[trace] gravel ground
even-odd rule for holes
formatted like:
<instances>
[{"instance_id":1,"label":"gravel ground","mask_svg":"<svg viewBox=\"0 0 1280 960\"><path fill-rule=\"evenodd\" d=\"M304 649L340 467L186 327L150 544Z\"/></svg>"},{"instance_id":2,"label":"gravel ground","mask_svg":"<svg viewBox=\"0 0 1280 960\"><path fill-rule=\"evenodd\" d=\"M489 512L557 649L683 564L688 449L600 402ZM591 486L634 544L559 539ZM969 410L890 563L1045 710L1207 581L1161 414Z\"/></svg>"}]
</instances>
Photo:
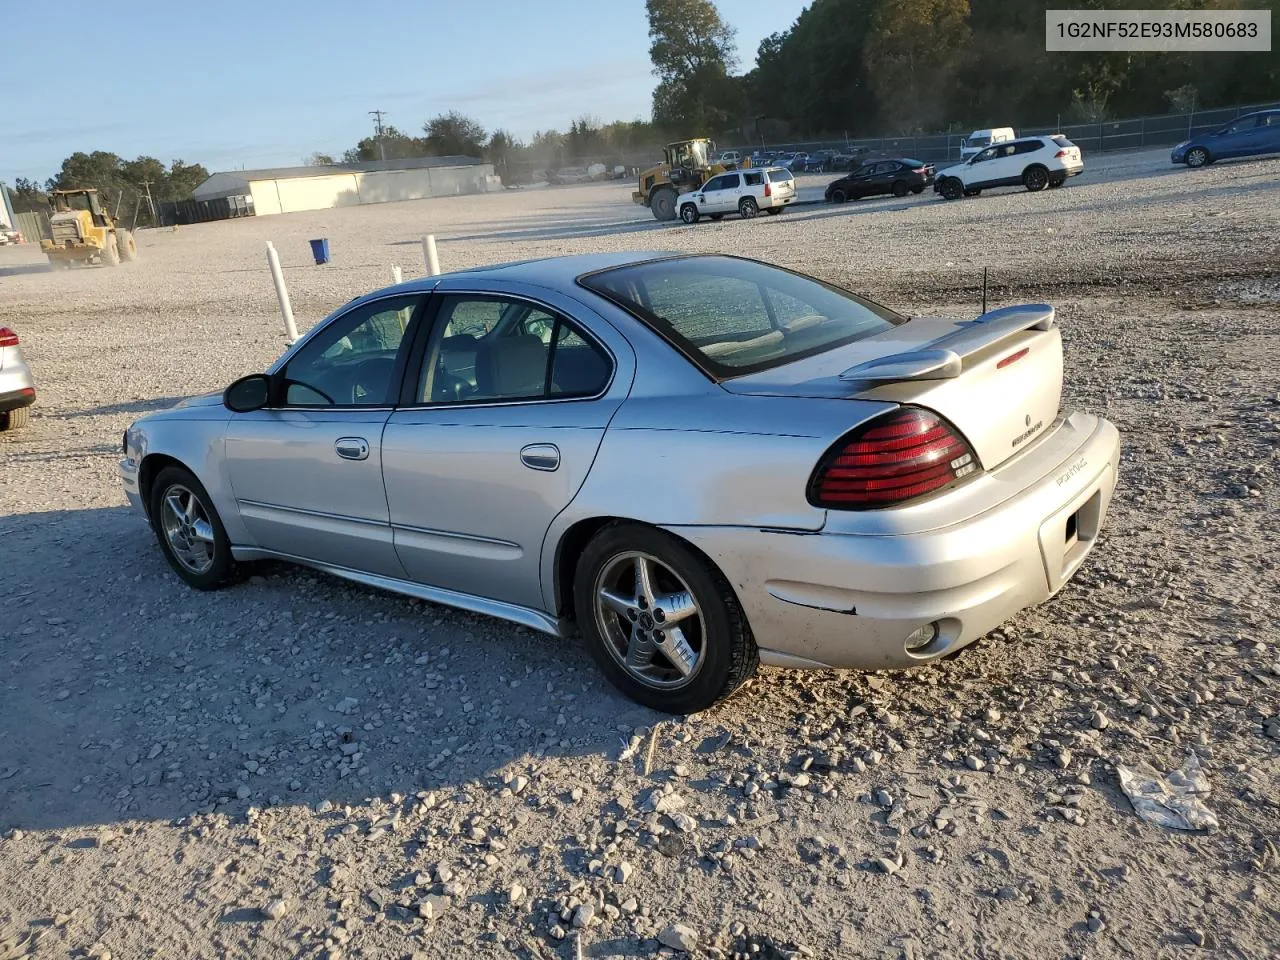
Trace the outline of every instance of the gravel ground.
<instances>
[{"instance_id":1,"label":"gravel ground","mask_svg":"<svg viewBox=\"0 0 1280 960\"><path fill-rule=\"evenodd\" d=\"M1280 948L1280 653L1273 613L1280 601L1276 542L1280 501L1280 159L1172 170L1160 151L1090 161L1089 174L1054 192L999 191L950 205L926 197L811 208L753 222L657 226L613 184L375 206L143 232L138 264L48 273L28 247L0 250L4 321L20 330L41 391L31 426L0 438L0 942L0 957L573 957L634 957L684 947L700 957L1269 957ZM126 510L114 473L121 432L134 416L264 367L284 346L262 247L271 238L282 252L300 326L388 279L392 263L420 271L419 235L435 231L446 268L566 252L650 248L747 253L843 283L900 308L978 312L982 266L991 267L991 304L1045 298L1058 305L1067 343L1067 404L1107 414L1125 434L1122 480L1103 539L1081 573L1053 601L1019 616L957 659L903 674L765 672L738 697L704 715L667 720L619 698L577 647L491 620L378 593L286 566L265 566L249 582L213 596L186 590L169 571L142 519ZM1118 787L1117 761L1178 769L1192 748L1206 767L1220 830L1178 834L1140 821ZM311 266L306 239L329 236L335 262Z\"/></svg>"}]
</instances>

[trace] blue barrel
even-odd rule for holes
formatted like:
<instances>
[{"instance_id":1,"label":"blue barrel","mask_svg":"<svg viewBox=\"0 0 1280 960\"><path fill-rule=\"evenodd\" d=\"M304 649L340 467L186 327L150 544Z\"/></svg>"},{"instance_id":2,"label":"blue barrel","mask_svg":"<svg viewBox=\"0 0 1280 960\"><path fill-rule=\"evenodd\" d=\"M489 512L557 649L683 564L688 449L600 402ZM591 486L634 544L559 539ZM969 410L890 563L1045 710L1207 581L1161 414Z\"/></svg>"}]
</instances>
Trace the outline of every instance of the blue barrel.
<instances>
[{"instance_id":1,"label":"blue barrel","mask_svg":"<svg viewBox=\"0 0 1280 960\"><path fill-rule=\"evenodd\" d=\"M327 238L313 239L309 241L313 257L316 265L321 265L326 263L330 260L329 243Z\"/></svg>"}]
</instances>

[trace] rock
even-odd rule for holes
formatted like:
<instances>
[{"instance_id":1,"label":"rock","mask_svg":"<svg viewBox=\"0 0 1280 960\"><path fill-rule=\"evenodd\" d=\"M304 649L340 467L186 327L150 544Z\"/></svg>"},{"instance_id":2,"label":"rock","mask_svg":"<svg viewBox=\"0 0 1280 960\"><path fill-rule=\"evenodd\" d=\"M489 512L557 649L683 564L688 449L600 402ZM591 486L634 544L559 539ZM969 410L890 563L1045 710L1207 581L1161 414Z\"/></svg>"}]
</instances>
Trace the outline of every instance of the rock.
<instances>
[{"instance_id":1,"label":"rock","mask_svg":"<svg viewBox=\"0 0 1280 960\"><path fill-rule=\"evenodd\" d=\"M587 902L578 906L574 913L571 921L573 926L580 929L585 928L591 924L595 917L596 908L594 902Z\"/></svg>"},{"instance_id":2,"label":"rock","mask_svg":"<svg viewBox=\"0 0 1280 960\"><path fill-rule=\"evenodd\" d=\"M676 813L670 816L676 828L683 833L691 833L697 830L698 824L696 820L690 815L683 813Z\"/></svg>"},{"instance_id":3,"label":"rock","mask_svg":"<svg viewBox=\"0 0 1280 960\"><path fill-rule=\"evenodd\" d=\"M251 793L250 789L245 785L241 785L236 788L236 798L242 800L250 798Z\"/></svg>"},{"instance_id":4,"label":"rock","mask_svg":"<svg viewBox=\"0 0 1280 960\"><path fill-rule=\"evenodd\" d=\"M684 924L674 923L665 928L657 937L659 943L673 949L691 953L698 948L699 938L696 930Z\"/></svg>"},{"instance_id":5,"label":"rock","mask_svg":"<svg viewBox=\"0 0 1280 960\"><path fill-rule=\"evenodd\" d=\"M1070 750L1064 748L1057 753L1055 759L1056 765L1061 769L1065 769L1070 765L1072 758L1072 754Z\"/></svg>"},{"instance_id":6,"label":"rock","mask_svg":"<svg viewBox=\"0 0 1280 960\"><path fill-rule=\"evenodd\" d=\"M566 935L566 931L557 923L550 928L549 932L551 937L557 940L563 940Z\"/></svg>"},{"instance_id":7,"label":"rock","mask_svg":"<svg viewBox=\"0 0 1280 960\"><path fill-rule=\"evenodd\" d=\"M639 909L639 905L638 900L634 897L630 897L625 900L619 905L621 912L625 915L635 914Z\"/></svg>"},{"instance_id":8,"label":"rock","mask_svg":"<svg viewBox=\"0 0 1280 960\"><path fill-rule=\"evenodd\" d=\"M613 877L615 882L619 884L625 884L629 880L635 868L628 861L621 861L614 869Z\"/></svg>"},{"instance_id":9,"label":"rock","mask_svg":"<svg viewBox=\"0 0 1280 960\"><path fill-rule=\"evenodd\" d=\"M289 913L291 909L291 903L286 899L281 898L270 901L267 905L262 908L262 913L265 918L269 920L277 920L281 919Z\"/></svg>"},{"instance_id":10,"label":"rock","mask_svg":"<svg viewBox=\"0 0 1280 960\"><path fill-rule=\"evenodd\" d=\"M512 885L508 893L510 905L517 906L523 903L527 898L527 890L521 885L517 883Z\"/></svg>"},{"instance_id":11,"label":"rock","mask_svg":"<svg viewBox=\"0 0 1280 960\"><path fill-rule=\"evenodd\" d=\"M1198 947L1204 947L1207 943L1208 939L1206 933L1202 930L1198 928L1192 928L1188 933L1189 938L1194 945Z\"/></svg>"},{"instance_id":12,"label":"rock","mask_svg":"<svg viewBox=\"0 0 1280 960\"><path fill-rule=\"evenodd\" d=\"M975 771L979 771L983 770L985 766L984 761L975 755L969 755L965 757L965 764L968 769Z\"/></svg>"},{"instance_id":13,"label":"rock","mask_svg":"<svg viewBox=\"0 0 1280 960\"><path fill-rule=\"evenodd\" d=\"M1090 932L1094 933L1098 933L1105 930L1106 924L1100 917L1095 914L1091 914L1087 920L1087 925Z\"/></svg>"},{"instance_id":14,"label":"rock","mask_svg":"<svg viewBox=\"0 0 1280 960\"><path fill-rule=\"evenodd\" d=\"M881 857L882 858L875 858L874 862L881 871L888 875L893 875L900 869L900 865L893 859Z\"/></svg>"},{"instance_id":15,"label":"rock","mask_svg":"<svg viewBox=\"0 0 1280 960\"><path fill-rule=\"evenodd\" d=\"M1096 730L1101 730L1106 729L1109 725L1109 720L1105 713L1100 710L1094 710L1090 717L1090 726Z\"/></svg>"},{"instance_id":16,"label":"rock","mask_svg":"<svg viewBox=\"0 0 1280 960\"><path fill-rule=\"evenodd\" d=\"M359 700L352 697L345 697L331 708L333 711L343 715L349 715L355 711L359 705Z\"/></svg>"},{"instance_id":17,"label":"rock","mask_svg":"<svg viewBox=\"0 0 1280 960\"><path fill-rule=\"evenodd\" d=\"M449 906L449 901L447 897L435 895L427 895L418 905L418 916L424 919L431 920L439 918Z\"/></svg>"},{"instance_id":18,"label":"rock","mask_svg":"<svg viewBox=\"0 0 1280 960\"><path fill-rule=\"evenodd\" d=\"M791 785L796 788L802 788L811 784L811 775L804 772L802 772L795 775L791 781Z\"/></svg>"},{"instance_id":19,"label":"rock","mask_svg":"<svg viewBox=\"0 0 1280 960\"><path fill-rule=\"evenodd\" d=\"M894 797L887 791L882 789L876 791L875 798L877 803L883 807L892 807L894 803Z\"/></svg>"}]
</instances>

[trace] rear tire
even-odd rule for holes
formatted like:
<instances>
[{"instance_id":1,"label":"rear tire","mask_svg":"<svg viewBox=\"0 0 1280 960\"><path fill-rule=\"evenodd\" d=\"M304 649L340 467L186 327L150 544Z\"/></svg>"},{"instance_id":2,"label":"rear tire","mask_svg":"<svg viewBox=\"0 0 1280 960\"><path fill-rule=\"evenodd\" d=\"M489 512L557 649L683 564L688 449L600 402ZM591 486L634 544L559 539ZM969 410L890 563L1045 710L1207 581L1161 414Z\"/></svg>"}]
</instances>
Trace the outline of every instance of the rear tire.
<instances>
[{"instance_id":1,"label":"rear tire","mask_svg":"<svg viewBox=\"0 0 1280 960\"><path fill-rule=\"evenodd\" d=\"M846 202L848 198L844 190L842 189L837 189L832 192L831 197L831 202L838 204L842 204Z\"/></svg>"},{"instance_id":2,"label":"rear tire","mask_svg":"<svg viewBox=\"0 0 1280 960\"><path fill-rule=\"evenodd\" d=\"M1038 192L1043 190L1049 185L1049 172L1045 167L1038 165L1032 165L1025 170L1022 178L1025 188L1030 192Z\"/></svg>"},{"instance_id":3,"label":"rear tire","mask_svg":"<svg viewBox=\"0 0 1280 960\"><path fill-rule=\"evenodd\" d=\"M108 234L106 238L104 246L99 255L99 259L102 264L109 266L118 266L120 263L120 257L114 234Z\"/></svg>"},{"instance_id":4,"label":"rear tire","mask_svg":"<svg viewBox=\"0 0 1280 960\"><path fill-rule=\"evenodd\" d=\"M669 222L675 219L677 214L676 207L677 194L672 188L660 188L651 195L650 206L655 219L665 222Z\"/></svg>"},{"instance_id":5,"label":"rear tire","mask_svg":"<svg viewBox=\"0 0 1280 960\"><path fill-rule=\"evenodd\" d=\"M759 211L758 206L754 198L748 197L744 197L740 202L738 210L740 215L743 219L751 219L756 217Z\"/></svg>"},{"instance_id":6,"label":"rear tire","mask_svg":"<svg viewBox=\"0 0 1280 960\"><path fill-rule=\"evenodd\" d=\"M781 214L785 209L785 207L769 207L771 208L766 208L765 213L771 216L775 216Z\"/></svg>"},{"instance_id":7,"label":"rear tire","mask_svg":"<svg viewBox=\"0 0 1280 960\"><path fill-rule=\"evenodd\" d=\"M892 194L895 198L902 198L907 196L910 191L909 185L903 181L895 181L892 186L891 190Z\"/></svg>"},{"instance_id":8,"label":"rear tire","mask_svg":"<svg viewBox=\"0 0 1280 960\"><path fill-rule=\"evenodd\" d=\"M137 249L135 239L131 231L121 229L116 231L116 238L119 257L121 262L134 262L137 258Z\"/></svg>"},{"instance_id":9,"label":"rear tire","mask_svg":"<svg viewBox=\"0 0 1280 960\"><path fill-rule=\"evenodd\" d=\"M696 205L689 203L685 203L681 209L680 213L682 221L686 224L691 225L695 224L700 220L700 215Z\"/></svg>"},{"instance_id":10,"label":"rear tire","mask_svg":"<svg viewBox=\"0 0 1280 960\"><path fill-rule=\"evenodd\" d=\"M30 421L31 407L27 406L0 413L0 433L20 428L28 425Z\"/></svg>"},{"instance_id":11,"label":"rear tire","mask_svg":"<svg viewBox=\"0 0 1280 960\"><path fill-rule=\"evenodd\" d=\"M911 193L917 195L921 194L924 189L924 185L919 185L911 188Z\"/></svg>"},{"instance_id":12,"label":"rear tire","mask_svg":"<svg viewBox=\"0 0 1280 960\"><path fill-rule=\"evenodd\" d=\"M940 193L947 201L958 200L963 196L970 195L964 188L962 183L959 179L952 177L947 177L942 183L940 187Z\"/></svg>"},{"instance_id":13,"label":"rear tire","mask_svg":"<svg viewBox=\"0 0 1280 960\"><path fill-rule=\"evenodd\" d=\"M234 583L238 577L237 565L231 553L229 539L207 492L194 475L183 467L170 466L161 470L151 485L148 508L151 524L167 561L175 571L188 585L201 590L216 590ZM190 505L189 497L194 498L195 506Z\"/></svg>"},{"instance_id":14,"label":"rear tire","mask_svg":"<svg viewBox=\"0 0 1280 960\"><path fill-rule=\"evenodd\" d=\"M626 696L653 709L674 714L689 714L705 710L729 696L754 674L758 665L758 650L743 612L730 585L716 568L682 542L658 529L634 523L620 522L604 527L588 544L577 564L573 588L578 625L589 651L606 677ZM687 593L686 608L692 608L676 629L696 660L687 676L664 666L671 663L655 639L644 640L645 629L666 622L653 611L665 612L662 606L645 603L634 572L641 559L652 575L653 595L676 600L682 590ZM635 600L625 613L599 597L602 590L610 592L615 600ZM638 646L634 658L631 644Z\"/></svg>"},{"instance_id":15,"label":"rear tire","mask_svg":"<svg viewBox=\"0 0 1280 960\"><path fill-rule=\"evenodd\" d=\"M1191 168L1198 168L1209 165L1212 161L1212 157L1207 150L1201 147L1196 147L1187 152L1185 159L1186 165Z\"/></svg>"}]
</instances>

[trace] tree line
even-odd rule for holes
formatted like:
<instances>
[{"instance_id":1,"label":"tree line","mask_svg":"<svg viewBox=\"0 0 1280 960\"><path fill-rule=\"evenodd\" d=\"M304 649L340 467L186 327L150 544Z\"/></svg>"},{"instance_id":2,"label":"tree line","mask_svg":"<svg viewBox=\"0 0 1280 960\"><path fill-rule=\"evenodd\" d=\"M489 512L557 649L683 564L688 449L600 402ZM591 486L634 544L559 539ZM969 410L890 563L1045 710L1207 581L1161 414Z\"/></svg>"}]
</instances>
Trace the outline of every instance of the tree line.
<instances>
[{"instance_id":1,"label":"tree line","mask_svg":"<svg viewBox=\"0 0 1280 960\"><path fill-rule=\"evenodd\" d=\"M651 60L656 81L649 119L607 122L585 115L574 120L567 131L544 130L524 142L505 129L488 130L477 120L452 110L426 121L417 136L389 126L336 156L316 152L308 162L321 164L459 155L486 158L509 182L528 178L536 172L596 160L622 160L676 139L706 136L733 143L964 131L981 126L1085 122L1264 101L1280 97L1280 57L1266 53L1045 53L1043 38L1046 9L1060 7L1059 0L814 0L789 27L760 42L749 69L741 72L735 29L722 18L713 0L646 0ZM114 203L135 203L148 183L155 201L184 199L209 175L203 166L176 160L167 167L150 156L127 161L110 152L74 153L44 187L20 178L14 192L18 210L43 208L45 188L95 186ZM1202 10L1267 7L1277 22L1280 0L1169 0L1172 7ZM1075 0L1075 8L1128 9L1133 0Z\"/></svg>"},{"instance_id":2,"label":"tree line","mask_svg":"<svg viewBox=\"0 0 1280 960\"><path fill-rule=\"evenodd\" d=\"M64 160L57 175L40 184L27 178L18 178L10 192L15 212L48 211L50 191L62 189L96 188L109 212L133 222L135 211L140 224L151 224L150 208L146 200L148 193L154 203L187 199L195 188L209 177L209 171L201 164L189 164L179 159L167 166L156 158L143 156L128 161L111 152L95 151L90 153L76 152Z\"/></svg>"}]
</instances>

